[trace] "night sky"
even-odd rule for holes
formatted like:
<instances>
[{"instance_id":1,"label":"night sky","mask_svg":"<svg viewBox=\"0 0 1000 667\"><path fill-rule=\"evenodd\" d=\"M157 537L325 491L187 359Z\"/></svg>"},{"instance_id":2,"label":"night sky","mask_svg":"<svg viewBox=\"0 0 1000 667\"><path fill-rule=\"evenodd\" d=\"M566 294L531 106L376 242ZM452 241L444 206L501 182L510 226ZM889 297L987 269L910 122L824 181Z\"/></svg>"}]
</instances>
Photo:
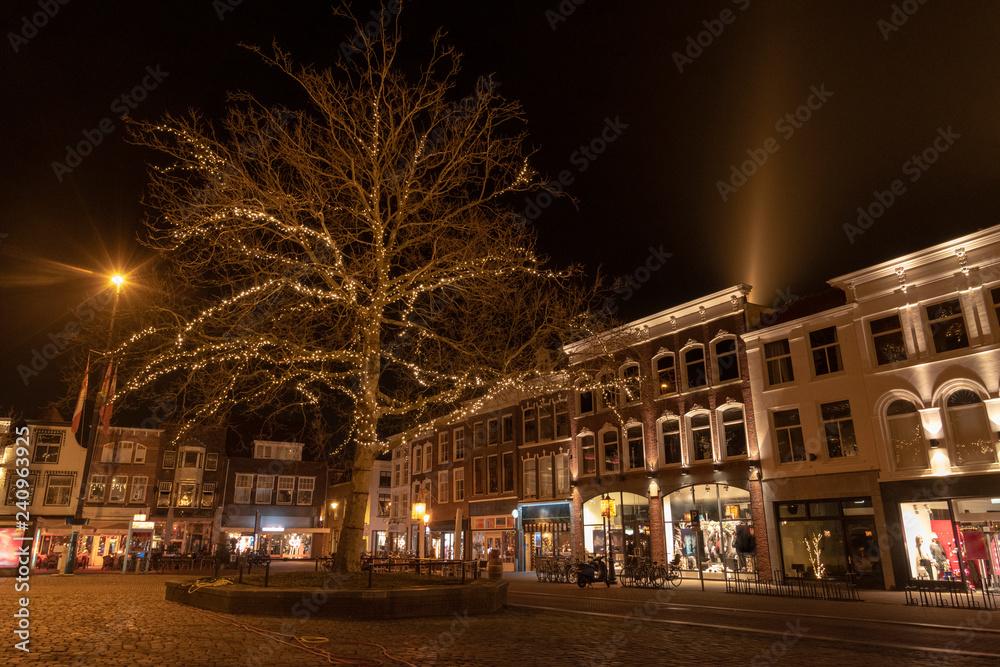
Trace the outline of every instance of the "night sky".
<instances>
[{"instance_id":1,"label":"night sky","mask_svg":"<svg viewBox=\"0 0 1000 667\"><path fill-rule=\"evenodd\" d=\"M486 3L413 0L399 16L409 55L418 58L438 25L467 57L455 101L472 92L478 77L493 74L503 95L523 103L537 168L554 180L562 174L577 202L522 197L512 203L538 230L540 250L558 264L581 263L593 275L632 276L630 288L620 290L616 304L626 318L641 317L739 282L754 285L752 299L766 306L822 288L829 278L1000 223L1000 119L1000 5L985 0L967 3L721 0L710 2L511 1ZM145 164L153 155L126 142L122 113L149 120L195 107L209 118L220 118L227 90L246 89L268 103L294 104L288 84L238 43L268 45L274 38L300 61L331 64L354 35L325 2L233 0L106 2L8 0L0 13L3 84L0 210L0 269L4 315L0 354L4 409L12 405L28 414L73 390L60 383L59 356L25 384L18 371L99 294L107 271L137 266L146 257L136 238L143 233ZM78 160L67 152L82 142L95 145ZM375 2L354 2L358 15L379 7ZM873 215L859 226L859 206Z\"/></svg>"}]
</instances>

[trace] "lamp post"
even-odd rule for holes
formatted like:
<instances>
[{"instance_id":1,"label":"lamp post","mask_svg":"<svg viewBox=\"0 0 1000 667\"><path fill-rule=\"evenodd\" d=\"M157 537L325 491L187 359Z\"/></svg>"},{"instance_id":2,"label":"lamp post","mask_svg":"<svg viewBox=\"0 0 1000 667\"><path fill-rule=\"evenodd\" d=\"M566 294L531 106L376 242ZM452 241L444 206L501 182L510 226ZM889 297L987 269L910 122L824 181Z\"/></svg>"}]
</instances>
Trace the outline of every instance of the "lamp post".
<instances>
[{"instance_id":1,"label":"lamp post","mask_svg":"<svg viewBox=\"0 0 1000 667\"><path fill-rule=\"evenodd\" d=\"M429 518L426 512L426 503L422 502L417 502L413 504L411 516L413 520L418 521L419 530L418 541L417 558L423 558L424 546L424 527Z\"/></svg>"},{"instance_id":2,"label":"lamp post","mask_svg":"<svg viewBox=\"0 0 1000 667\"><path fill-rule=\"evenodd\" d=\"M608 570L607 578L609 583L615 583L615 578L614 565L609 554L613 555L609 544L611 535L610 535L612 523L611 519L616 516L616 508L614 499L611 498L607 492L602 496L601 503L602 527L604 527L605 537L605 554Z\"/></svg>"},{"instance_id":3,"label":"lamp post","mask_svg":"<svg viewBox=\"0 0 1000 667\"><path fill-rule=\"evenodd\" d=\"M84 464L81 476L79 494L74 516L69 521L72 525L69 553L66 559L65 574L73 574L75 570L80 527L86 523L83 517L83 510L88 484L89 472L97 442L99 426L98 422L100 409L107 400L105 395L103 403L98 395L95 398L89 432L86 439ZM110 281L116 286L105 349L109 355L111 344L116 314L121 288L125 281L123 276L117 274L110 277ZM110 374L113 361L109 356L108 363L108 373ZM129 544L126 544L125 560L127 564Z\"/></svg>"}]
</instances>

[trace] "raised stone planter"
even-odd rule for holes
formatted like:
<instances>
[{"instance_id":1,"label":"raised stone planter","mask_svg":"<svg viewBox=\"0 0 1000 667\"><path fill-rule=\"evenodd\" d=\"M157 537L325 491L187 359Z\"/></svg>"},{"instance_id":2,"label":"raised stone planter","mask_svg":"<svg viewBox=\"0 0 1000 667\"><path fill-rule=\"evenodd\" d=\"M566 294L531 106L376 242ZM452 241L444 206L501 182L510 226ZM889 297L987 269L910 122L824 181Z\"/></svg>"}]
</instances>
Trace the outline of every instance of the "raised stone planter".
<instances>
[{"instance_id":1,"label":"raised stone planter","mask_svg":"<svg viewBox=\"0 0 1000 667\"><path fill-rule=\"evenodd\" d=\"M237 615L337 618L369 620L466 614L477 615L496 612L506 605L508 581L480 580L469 584L381 590L352 590L318 587L308 589L264 588L242 585L203 587L189 593L190 582L171 581L166 583L165 599L202 609Z\"/></svg>"}]
</instances>

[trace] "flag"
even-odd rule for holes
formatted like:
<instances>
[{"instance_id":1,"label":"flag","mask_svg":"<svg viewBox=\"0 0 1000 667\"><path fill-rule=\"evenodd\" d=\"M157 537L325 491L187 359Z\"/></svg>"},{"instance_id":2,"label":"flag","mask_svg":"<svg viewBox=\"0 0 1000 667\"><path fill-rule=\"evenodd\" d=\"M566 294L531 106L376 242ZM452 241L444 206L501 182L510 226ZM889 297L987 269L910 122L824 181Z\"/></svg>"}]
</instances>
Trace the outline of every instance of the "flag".
<instances>
[{"instance_id":1,"label":"flag","mask_svg":"<svg viewBox=\"0 0 1000 667\"><path fill-rule=\"evenodd\" d=\"M88 389L89 367L89 354L85 373L75 409L71 429L74 434L78 432L80 427Z\"/></svg>"},{"instance_id":2,"label":"flag","mask_svg":"<svg viewBox=\"0 0 1000 667\"><path fill-rule=\"evenodd\" d=\"M103 425L103 435L108 437L110 424L111 415L113 407L117 376L117 369L115 369L114 375L111 381L105 405L101 409L101 417Z\"/></svg>"},{"instance_id":3,"label":"flag","mask_svg":"<svg viewBox=\"0 0 1000 667\"><path fill-rule=\"evenodd\" d=\"M100 390L98 393L96 400L97 405L103 408L104 405L107 400L109 393L109 389L112 372L113 363L110 362L107 370Z\"/></svg>"}]
</instances>

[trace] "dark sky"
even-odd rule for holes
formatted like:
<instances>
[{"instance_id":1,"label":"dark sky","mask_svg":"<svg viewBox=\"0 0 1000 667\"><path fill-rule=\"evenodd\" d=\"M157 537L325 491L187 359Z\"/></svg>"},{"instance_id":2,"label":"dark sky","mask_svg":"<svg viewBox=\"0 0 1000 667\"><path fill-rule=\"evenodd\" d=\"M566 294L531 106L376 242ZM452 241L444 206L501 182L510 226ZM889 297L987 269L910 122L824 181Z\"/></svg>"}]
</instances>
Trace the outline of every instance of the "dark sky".
<instances>
[{"instance_id":1,"label":"dark sky","mask_svg":"<svg viewBox=\"0 0 1000 667\"><path fill-rule=\"evenodd\" d=\"M578 207L563 199L533 210L522 197L515 206L532 214L542 250L560 264L581 263L591 272L633 276L633 290L620 292L617 304L627 318L641 317L741 281L754 285L753 300L765 304L821 288L829 278L1000 222L997 157L1000 153L1000 5L994 3L718 0L711 2L508 1L476 2L413 0L401 15L404 37L418 53L438 25L466 56L463 97L481 75L493 74L505 96L523 102L538 169L554 178L566 170ZM275 104L288 99L279 77L237 43L269 44L275 38L304 62L331 63L352 35L322 1L75 2L7 0L0 15L3 84L0 209L0 266L4 311L0 356L4 407L12 404L28 412L71 390L59 385L58 357L24 383L19 372L102 286L101 272L140 261L146 153L124 142L121 96L146 83L130 114L146 120L195 107L211 118L221 115L227 90L246 89ZM89 135L101 140L71 171L52 166ZM893 200L866 229L844 230L866 209L891 194ZM671 254L655 272L654 251ZM354 9L365 14L377 3L357 1Z\"/></svg>"}]
</instances>

